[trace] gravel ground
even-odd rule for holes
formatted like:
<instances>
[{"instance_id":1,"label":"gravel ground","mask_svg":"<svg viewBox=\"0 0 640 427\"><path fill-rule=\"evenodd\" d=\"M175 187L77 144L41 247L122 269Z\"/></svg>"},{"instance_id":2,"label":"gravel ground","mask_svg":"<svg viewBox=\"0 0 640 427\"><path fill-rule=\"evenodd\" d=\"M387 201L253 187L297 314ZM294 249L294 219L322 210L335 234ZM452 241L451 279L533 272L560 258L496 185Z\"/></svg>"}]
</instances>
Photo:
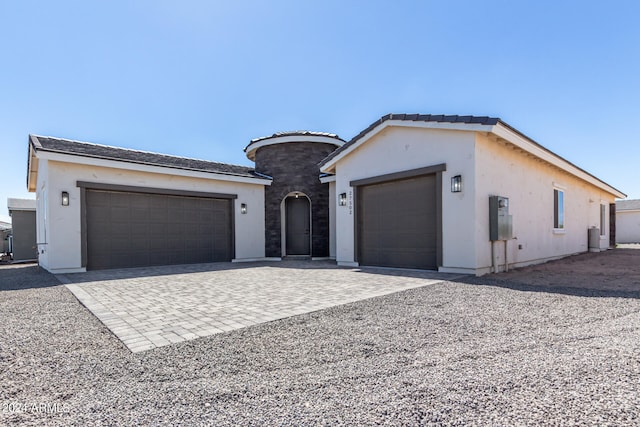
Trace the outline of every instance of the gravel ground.
<instances>
[{"instance_id":1,"label":"gravel ground","mask_svg":"<svg viewBox=\"0 0 640 427\"><path fill-rule=\"evenodd\" d=\"M526 269L518 271L518 281L509 281L501 274L420 288L140 353L132 354L52 276L32 266L0 267L0 336L0 424L17 425L210 425L368 425L372 424L395 425L640 425L640 291L615 289L615 296L597 295L594 276L584 289L564 286L558 277L558 286L535 287L535 279L527 280ZM635 251L627 268L632 275L640 273L640 251Z\"/></svg>"}]
</instances>

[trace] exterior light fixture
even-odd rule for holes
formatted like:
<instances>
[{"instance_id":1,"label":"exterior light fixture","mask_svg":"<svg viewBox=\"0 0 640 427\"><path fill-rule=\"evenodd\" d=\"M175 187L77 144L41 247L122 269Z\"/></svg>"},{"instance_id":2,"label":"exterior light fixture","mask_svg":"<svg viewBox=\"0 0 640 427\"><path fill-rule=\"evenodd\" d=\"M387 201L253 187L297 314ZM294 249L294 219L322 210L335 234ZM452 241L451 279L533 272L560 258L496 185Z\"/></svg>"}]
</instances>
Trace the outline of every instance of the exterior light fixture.
<instances>
[{"instance_id":1,"label":"exterior light fixture","mask_svg":"<svg viewBox=\"0 0 640 427\"><path fill-rule=\"evenodd\" d=\"M347 204L347 197L346 193L341 193L339 196L339 206L346 206Z\"/></svg>"},{"instance_id":2,"label":"exterior light fixture","mask_svg":"<svg viewBox=\"0 0 640 427\"><path fill-rule=\"evenodd\" d=\"M65 191L64 190L61 194L61 202L62 206L69 206L69 193Z\"/></svg>"},{"instance_id":3,"label":"exterior light fixture","mask_svg":"<svg viewBox=\"0 0 640 427\"><path fill-rule=\"evenodd\" d=\"M247 214L247 205L246 203L242 203L240 207L240 213L243 214Z\"/></svg>"},{"instance_id":4,"label":"exterior light fixture","mask_svg":"<svg viewBox=\"0 0 640 427\"><path fill-rule=\"evenodd\" d=\"M298 199L299 198L299 194L297 191L295 194L295 198Z\"/></svg>"},{"instance_id":5,"label":"exterior light fixture","mask_svg":"<svg viewBox=\"0 0 640 427\"><path fill-rule=\"evenodd\" d=\"M455 192L454 193L463 191L462 190L462 179L461 175L456 175L451 178L451 192Z\"/></svg>"}]
</instances>

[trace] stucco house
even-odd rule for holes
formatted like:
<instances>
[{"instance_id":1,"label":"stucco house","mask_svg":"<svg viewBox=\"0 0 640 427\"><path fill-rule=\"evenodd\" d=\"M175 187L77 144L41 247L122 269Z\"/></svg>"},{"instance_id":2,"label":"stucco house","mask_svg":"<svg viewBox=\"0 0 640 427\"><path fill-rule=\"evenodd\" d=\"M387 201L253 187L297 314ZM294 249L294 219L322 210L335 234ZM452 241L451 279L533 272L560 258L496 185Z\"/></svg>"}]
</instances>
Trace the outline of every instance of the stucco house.
<instances>
[{"instance_id":1,"label":"stucco house","mask_svg":"<svg viewBox=\"0 0 640 427\"><path fill-rule=\"evenodd\" d=\"M13 262L35 261L37 259L36 230L36 201L32 199L8 198L7 203L8 211L12 221L12 231L10 247Z\"/></svg>"},{"instance_id":2,"label":"stucco house","mask_svg":"<svg viewBox=\"0 0 640 427\"><path fill-rule=\"evenodd\" d=\"M616 202L616 243L640 243L640 200L635 199L633 200L621 200Z\"/></svg>"},{"instance_id":3,"label":"stucco house","mask_svg":"<svg viewBox=\"0 0 640 427\"><path fill-rule=\"evenodd\" d=\"M625 194L550 151L495 117L390 114L382 117L348 142L331 133L302 131L278 133L250 141L244 151L255 167L246 167L34 135L29 135L28 190L36 193L39 254L39 263L51 272L75 272L93 269L221 261L279 260L286 257L331 258L341 265L411 268L478 274L541 262L589 250L603 250L609 247L610 206Z\"/></svg>"}]
</instances>

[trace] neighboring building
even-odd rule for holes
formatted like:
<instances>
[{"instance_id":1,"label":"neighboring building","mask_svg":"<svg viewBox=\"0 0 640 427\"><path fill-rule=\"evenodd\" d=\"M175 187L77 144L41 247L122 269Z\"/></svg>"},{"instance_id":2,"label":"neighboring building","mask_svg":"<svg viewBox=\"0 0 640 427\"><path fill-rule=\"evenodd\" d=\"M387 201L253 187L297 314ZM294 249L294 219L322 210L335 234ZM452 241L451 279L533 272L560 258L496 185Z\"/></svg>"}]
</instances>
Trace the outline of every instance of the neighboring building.
<instances>
[{"instance_id":1,"label":"neighboring building","mask_svg":"<svg viewBox=\"0 0 640 427\"><path fill-rule=\"evenodd\" d=\"M633 200L622 200L616 202L616 243L640 243L640 200L637 199Z\"/></svg>"},{"instance_id":2,"label":"neighboring building","mask_svg":"<svg viewBox=\"0 0 640 427\"><path fill-rule=\"evenodd\" d=\"M244 151L256 166L251 168L33 135L29 139L28 188L38 196L38 242L41 266L53 272L70 272L91 269L217 261L276 260L287 257L335 258L339 264L427 269L478 274L549 260L581 252L609 248L609 205L626 195L551 152L496 118L465 116L385 115L347 143L333 134L303 131L280 133L252 140Z\"/></svg>"},{"instance_id":3,"label":"neighboring building","mask_svg":"<svg viewBox=\"0 0 640 427\"><path fill-rule=\"evenodd\" d=\"M13 262L33 261L37 260L36 229L36 201L32 199L7 198L7 202L8 210L12 220L12 225L11 248L12 258Z\"/></svg>"},{"instance_id":4,"label":"neighboring building","mask_svg":"<svg viewBox=\"0 0 640 427\"><path fill-rule=\"evenodd\" d=\"M10 252L10 241L12 228L11 223L0 221L0 253L6 254Z\"/></svg>"}]
</instances>

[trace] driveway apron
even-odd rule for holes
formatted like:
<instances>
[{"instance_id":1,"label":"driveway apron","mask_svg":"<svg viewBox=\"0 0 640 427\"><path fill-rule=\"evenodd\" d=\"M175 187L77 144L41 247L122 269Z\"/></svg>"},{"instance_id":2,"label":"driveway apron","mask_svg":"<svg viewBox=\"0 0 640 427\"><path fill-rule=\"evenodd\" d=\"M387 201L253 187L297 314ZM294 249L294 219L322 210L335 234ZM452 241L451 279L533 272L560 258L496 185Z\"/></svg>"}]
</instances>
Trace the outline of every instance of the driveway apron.
<instances>
[{"instance_id":1,"label":"driveway apron","mask_svg":"<svg viewBox=\"0 0 640 427\"><path fill-rule=\"evenodd\" d=\"M433 272L400 271L374 268L368 269L341 268L328 261L285 261L276 263L222 263L95 271L84 273L57 275L82 304L110 329L132 352L139 352L170 344L238 329L370 298L450 280L460 276Z\"/></svg>"}]
</instances>

